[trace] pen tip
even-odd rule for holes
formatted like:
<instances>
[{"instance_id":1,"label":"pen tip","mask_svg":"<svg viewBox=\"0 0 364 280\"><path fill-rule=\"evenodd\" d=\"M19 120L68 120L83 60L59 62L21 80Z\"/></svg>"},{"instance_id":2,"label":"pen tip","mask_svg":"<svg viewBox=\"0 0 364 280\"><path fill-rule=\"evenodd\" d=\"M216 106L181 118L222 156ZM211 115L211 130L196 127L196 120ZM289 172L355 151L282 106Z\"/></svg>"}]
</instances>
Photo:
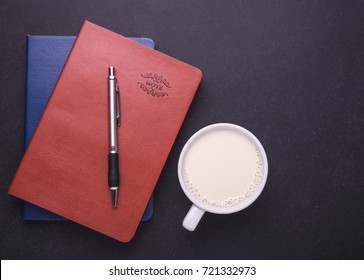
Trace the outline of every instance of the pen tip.
<instances>
[{"instance_id":1,"label":"pen tip","mask_svg":"<svg viewBox=\"0 0 364 280\"><path fill-rule=\"evenodd\" d=\"M117 196L118 190L116 187L115 189L111 189L112 200L112 204L114 208L117 206Z\"/></svg>"}]
</instances>

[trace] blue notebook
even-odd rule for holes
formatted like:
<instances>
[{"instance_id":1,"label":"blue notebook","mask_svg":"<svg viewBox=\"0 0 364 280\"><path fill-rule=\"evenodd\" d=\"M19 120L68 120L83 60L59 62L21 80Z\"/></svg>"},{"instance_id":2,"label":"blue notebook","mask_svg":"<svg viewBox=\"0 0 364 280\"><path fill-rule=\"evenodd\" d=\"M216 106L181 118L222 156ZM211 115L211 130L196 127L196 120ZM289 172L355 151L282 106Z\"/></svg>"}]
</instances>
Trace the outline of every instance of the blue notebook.
<instances>
[{"instance_id":1,"label":"blue notebook","mask_svg":"<svg viewBox=\"0 0 364 280\"><path fill-rule=\"evenodd\" d=\"M25 150L28 145L54 87L61 71L75 40L76 36L34 36L28 35L26 42L27 57L26 72L26 91L25 114ZM23 219L28 220L65 220L65 218L48 211L30 203L24 201L23 206ZM153 211L153 197L151 197L143 215L141 221L147 221L152 217ZM154 48L154 41L148 38L129 38L150 48ZM106 183L104 191L108 191Z\"/></svg>"}]
</instances>

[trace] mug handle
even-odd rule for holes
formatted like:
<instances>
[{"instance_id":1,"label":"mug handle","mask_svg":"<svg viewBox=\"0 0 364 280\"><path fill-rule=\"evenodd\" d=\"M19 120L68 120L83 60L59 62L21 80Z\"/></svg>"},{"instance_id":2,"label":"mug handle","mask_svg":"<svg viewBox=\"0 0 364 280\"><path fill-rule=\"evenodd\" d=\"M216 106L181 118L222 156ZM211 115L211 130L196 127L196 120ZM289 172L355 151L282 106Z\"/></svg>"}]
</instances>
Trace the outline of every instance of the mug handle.
<instances>
[{"instance_id":1,"label":"mug handle","mask_svg":"<svg viewBox=\"0 0 364 280\"><path fill-rule=\"evenodd\" d=\"M184 228L190 231L194 231L202 217L205 212L205 211L201 209L193 204L185 217L182 224Z\"/></svg>"}]
</instances>

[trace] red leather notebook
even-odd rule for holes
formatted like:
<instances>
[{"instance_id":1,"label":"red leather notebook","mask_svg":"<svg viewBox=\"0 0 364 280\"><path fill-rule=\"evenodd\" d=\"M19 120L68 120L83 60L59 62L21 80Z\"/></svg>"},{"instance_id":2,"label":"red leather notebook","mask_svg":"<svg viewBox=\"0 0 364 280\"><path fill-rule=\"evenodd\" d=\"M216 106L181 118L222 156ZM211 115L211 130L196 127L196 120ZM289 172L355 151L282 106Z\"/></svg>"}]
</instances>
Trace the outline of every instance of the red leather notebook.
<instances>
[{"instance_id":1,"label":"red leather notebook","mask_svg":"<svg viewBox=\"0 0 364 280\"><path fill-rule=\"evenodd\" d=\"M10 186L9 193L125 243L132 238L185 116L202 77L201 70L152 49L148 48L85 20L43 114ZM107 85L108 67L114 65L120 89L121 117L121 125L118 131L119 163L120 183L117 208L112 207L107 175L108 171L108 108Z\"/></svg>"}]
</instances>

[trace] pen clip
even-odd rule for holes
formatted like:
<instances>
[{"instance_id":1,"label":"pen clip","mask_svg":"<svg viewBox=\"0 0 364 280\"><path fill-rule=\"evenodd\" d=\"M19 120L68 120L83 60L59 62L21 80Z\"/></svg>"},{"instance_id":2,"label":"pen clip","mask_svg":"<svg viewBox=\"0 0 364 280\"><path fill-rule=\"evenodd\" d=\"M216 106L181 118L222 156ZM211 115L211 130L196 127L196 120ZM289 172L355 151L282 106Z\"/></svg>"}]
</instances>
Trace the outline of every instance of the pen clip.
<instances>
[{"instance_id":1,"label":"pen clip","mask_svg":"<svg viewBox=\"0 0 364 280\"><path fill-rule=\"evenodd\" d=\"M117 113L116 118L118 127L120 127L120 93L118 83L116 83L116 89L117 105L116 103L117 109Z\"/></svg>"}]
</instances>

